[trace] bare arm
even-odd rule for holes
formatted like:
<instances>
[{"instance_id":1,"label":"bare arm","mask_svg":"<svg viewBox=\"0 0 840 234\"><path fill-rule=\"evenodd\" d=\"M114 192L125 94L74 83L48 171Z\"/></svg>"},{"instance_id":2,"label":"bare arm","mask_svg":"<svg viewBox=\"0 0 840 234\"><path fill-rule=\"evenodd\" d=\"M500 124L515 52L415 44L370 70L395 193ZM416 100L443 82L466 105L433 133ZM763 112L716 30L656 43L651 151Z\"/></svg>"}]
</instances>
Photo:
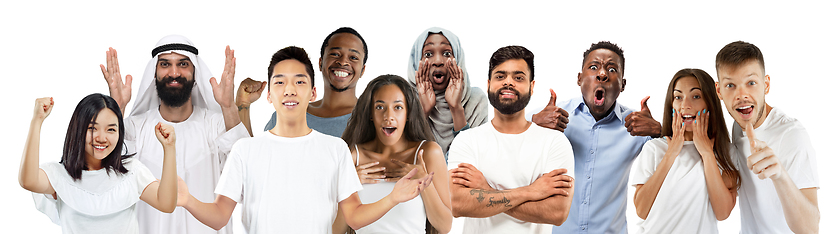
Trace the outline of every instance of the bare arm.
<instances>
[{"instance_id":1,"label":"bare arm","mask_svg":"<svg viewBox=\"0 0 840 234\"><path fill-rule=\"evenodd\" d=\"M464 109L461 103L461 96L464 89L467 89L471 87L464 87L463 72L461 68L456 63L455 59L449 58L444 67L449 73L451 77L448 85L445 91L445 101L447 102L453 118L453 131L458 131L462 129L467 125L465 113Z\"/></svg>"},{"instance_id":2,"label":"bare arm","mask_svg":"<svg viewBox=\"0 0 840 234\"><path fill-rule=\"evenodd\" d=\"M563 193L561 177L558 176L567 171L564 169L557 169L543 175L530 185L509 190L496 190L490 187L486 181L482 173L475 167L467 163L461 163L458 168L450 169L450 188L452 195L453 215L457 217L463 216L480 218L492 216L509 210L526 202L542 200L552 195Z\"/></svg>"},{"instance_id":3,"label":"bare arm","mask_svg":"<svg viewBox=\"0 0 840 234\"><path fill-rule=\"evenodd\" d=\"M451 200L448 178L444 176L438 176L432 179L432 185L425 189L420 195L422 198L427 217L432 226L440 233L448 233L451 229L453 217L451 209ZM424 164L428 172L432 172L439 175L447 174L446 170L445 159L440 147L432 141L423 146L424 149L420 152L418 164Z\"/></svg>"},{"instance_id":4,"label":"bare arm","mask_svg":"<svg viewBox=\"0 0 840 234\"><path fill-rule=\"evenodd\" d=\"M29 131L21 161L19 175L19 183L22 188L35 193L50 194L55 198L55 190L51 185L45 172L38 167L39 159L40 133L44 119L50 114L54 103L51 98L38 98L35 104L35 112L32 118Z\"/></svg>"},{"instance_id":5,"label":"bare arm","mask_svg":"<svg viewBox=\"0 0 840 234\"><path fill-rule=\"evenodd\" d=\"M664 180L670 168L681 151L684 141L685 128L684 123L677 121L673 121L672 125L673 133L671 138L665 137L668 143L668 147L662 159L657 166L654 172L645 184L640 184L636 185L636 191L634 197L634 202L637 214L641 219L646 219L654 202ZM682 118L680 112L672 111L672 119Z\"/></svg>"},{"instance_id":6,"label":"bare arm","mask_svg":"<svg viewBox=\"0 0 840 234\"><path fill-rule=\"evenodd\" d=\"M164 213L172 213L176 206L178 192L177 181L177 171L175 159L175 132L172 126L162 123L158 123L155 129L156 136L163 146L164 152L161 180L152 183L147 186L141 194L140 199Z\"/></svg>"},{"instance_id":7,"label":"bare arm","mask_svg":"<svg viewBox=\"0 0 840 234\"><path fill-rule=\"evenodd\" d=\"M707 190L709 195L709 199L717 220L725 220L730 214L736 203L737 191L735 187L736 180L727 174L722 175L715 157L714 146L714 139L707 135L709 112L703 110L697 114L695 122L695 129L693 132L693 139L698 152L701 156Z\"/></svg>"},{"instance_id":8,"label":"bare arm","mask_svg":"<svg viewBox=\"0 0 840 234\"><path fill-rule=\"evenodd\" d=\"M572 178L565 175L560 175L568 178L563 180L567 182L568 186L561 189L566 192L563 194L553 195L541 200L526 202L505 212L507 214L520 220L535 223L545 223L559 226L564 223L568 216L572 201L574 191Z\"/></svg>"},{"instance_id":9,"label":"bare arm","mask_svg":"<svg viewBox=\"0 0 840 234\"><path fill-rule=\"evenodd\" d=\"M431 182L434 172L422 178L413 180L409 179L417 173L417 169L414 169L401 179L397 183L391 193L385 197L374 203L366 204L362 204L356 192L349 197L339 202L344 217L347 224L354 229L358 229L368 225L374 222L380 218L392 208L398 204L412 199L421 193Z\"/></svg>"},{"instance_id":10,"label":"bare arm","mask_svg":"<svg viewBox=\"0 0 840 234\"><path fill-rule=\"evenodd\" d=\"M187 191L186 195L179 194L179 198L186 197L186 199L178 199L181 200L186 200L183 203L179 201L179 206L183 206L185 208L199 221L215 230L218 230L225 226L228 222L236 205L236 202L225 196L221 195L217 195L215 201L212 203L203 203L191 195ZM181 179L179 183L183 184Z\"/></svg>"}]
</instances>

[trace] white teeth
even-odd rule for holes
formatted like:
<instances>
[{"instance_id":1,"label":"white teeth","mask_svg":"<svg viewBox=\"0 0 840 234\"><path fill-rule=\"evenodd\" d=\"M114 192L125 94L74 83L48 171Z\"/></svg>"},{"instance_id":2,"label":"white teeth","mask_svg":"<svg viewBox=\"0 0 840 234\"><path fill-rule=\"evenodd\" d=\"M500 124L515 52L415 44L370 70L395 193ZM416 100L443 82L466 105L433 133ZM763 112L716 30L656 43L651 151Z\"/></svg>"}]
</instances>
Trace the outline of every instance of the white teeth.
<instances>
[{"instance_id":1,"label":"white teeth","mask_svg":"<svg viewBox=\"0 0 840 234\"><path fill-rule=\"evenodd\" d=\"M106 146L101 146L93 145L93 147L97 149L102 150L108 147Z\"/></svg>"},{"instance_id":2,"label":"white teeth","mask_svg":"<svg viewBox=\"0 0 840 234\"><path fill-rule=\"evenodd\" d=\"M286 106L292 106L297 105L297 103L289 102L285 103L282 103Z\"/></svg>"},{"instance_id":3,"label":"white teeth","mask_svg":"<svg viewBox=\"0 0 840 234\"><path fill-rule=\"evenodd\" d=\"M683 115L683 118L690 118L695 116L689 115Z\"/></svg>"},{"instance_id":4,"label":"white teeth","mask_svg":"<svg viewBox=\"0 0 840 234\"><path fill-rule=\"evenodd\" d=\"M350 74L349 73L341 71L334 71L334 74L339 77L346 77Z\"/></svg>"},{"instance_id":5,"label":"white teeth","mask_svg":"<svg viewBox=\"0 0 840 234\"><path fill-rule=\"evenodd\" d=\"M746 106L737 108L735 109L741 110L745 109L752 108L752 106Z\"/></svg>"}]
</instances>

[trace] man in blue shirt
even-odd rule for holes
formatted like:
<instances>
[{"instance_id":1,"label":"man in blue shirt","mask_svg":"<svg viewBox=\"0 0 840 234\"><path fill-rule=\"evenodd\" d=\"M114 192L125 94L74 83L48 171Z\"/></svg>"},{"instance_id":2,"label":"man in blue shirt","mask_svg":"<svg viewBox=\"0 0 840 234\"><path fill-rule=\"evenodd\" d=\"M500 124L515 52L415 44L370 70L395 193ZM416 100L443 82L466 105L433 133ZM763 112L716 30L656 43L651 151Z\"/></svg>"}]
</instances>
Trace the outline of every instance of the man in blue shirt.
<instances>
[{"instance_id":1,"label":"man in blue shirt","mask_svg":"<svg viewBox=\"0 0 840 234\"><path fill-rule=\"evenodd\" d=\"M581 88L582 96L554 105L556 97L553 92L548 106L538 113L532 116L532 121L541 126L563 131L572 145L575 157L575 191L569 215L564 225L554 227L553 233L627 233L626 215L628 179L632 163L644 144L653 137L658 137L661 130L661 124L652 118L646 104L648 98L642 99L642 111L634 112L629 108L616 102L619 95L624 89L626 82L623 77L625 63L622 49L613 43L603 41L593 44L584 54L582 70L578 75L577 83Z\"/></svg>"}]
</instances>

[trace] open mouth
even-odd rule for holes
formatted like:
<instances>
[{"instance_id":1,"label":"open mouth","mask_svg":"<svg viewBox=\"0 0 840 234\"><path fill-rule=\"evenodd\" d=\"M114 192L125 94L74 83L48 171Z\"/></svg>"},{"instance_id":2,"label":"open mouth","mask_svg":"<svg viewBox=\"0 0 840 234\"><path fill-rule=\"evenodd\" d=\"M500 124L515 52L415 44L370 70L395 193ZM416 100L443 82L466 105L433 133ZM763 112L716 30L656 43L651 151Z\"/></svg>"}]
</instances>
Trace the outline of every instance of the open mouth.
<instances>
[{"instance_id":1,"label":"open mouth","mask_svg":"<svg viewBox=\"0 0 840 234\"><path fill-rule=\"evenodd\" d=\"M745 105L747 106L743 106L736 108L736 111L740 113L742 116L742 117L746 119L750 117L753 110L754 110L754 106L752 105Z\"/></svg>"},{"instance_id":2,"label":"open mouth","mask_svg":"<svg viewBox=\"0 0 840 234\"><path fill-rule=\"evenodd\" d=\"M382 129L383 133L387 136L391 136L396 130L398 128L394 127L383 127Z\"/></svg>"},{"instance_id":3,"label":"open mouth","mask_svg":"<svg viewBox=\"0 0 840 234\"><path fill-rule=\"evenodd\" d=\"M98 151L102 151L106 149L109 146L107 145L92 145L94 149Z\"/></svg>"},{"instance_id":4,"label":"open mouth","mask_svg":"<svg viewBox=\"0 0 840 234\"><path fill-rule=\"evenodd\" d=\"M605 92L604 90L599 88L595 92L595 101L594 99L595 105L600 106L604 104L605 100Z\"/></svg>"},{"instance_id":5,"label":"open mouth","mask_svg":"<svg viewBox=\"0 0 840 234\"><path fill-rule=\"evenodd\" d=\"M498 91L499 95L499 98L502 99L511 99L518 98L518 92L514 90L510 89L502 89Z\"/></svg>"},{"instance_id":6,"label":"open mouth","mask_svg":"<svg viewBox=\"0 0 840 234\"><path fill-rule=\"evenodd\" d=\"M344 70L334 70L332 71L335 78L341 79L345 79L349 77L352 73L349 72Z\"/></svg>"},{"instance_id":7,"label":"open mouth","mask_svg":"<svg viewBox=\"0 0 840 234\"><path fill-rule=\"evenodd\" d=\"M442 71L434 71L432 74L432 79L434 83L441 84L443 83L446 73Z\"/></svg>"},{"instance_id":8,"label":"open mouth","mask_svg":"<svg viewBox=\"0 0 840 234\"><path fill-rule=\"evenodd\" d=\"M684 124L689 124L694 122L696 120L696 116L690 115L684 115L682 116Z\"/></svg>"}]
</instances>

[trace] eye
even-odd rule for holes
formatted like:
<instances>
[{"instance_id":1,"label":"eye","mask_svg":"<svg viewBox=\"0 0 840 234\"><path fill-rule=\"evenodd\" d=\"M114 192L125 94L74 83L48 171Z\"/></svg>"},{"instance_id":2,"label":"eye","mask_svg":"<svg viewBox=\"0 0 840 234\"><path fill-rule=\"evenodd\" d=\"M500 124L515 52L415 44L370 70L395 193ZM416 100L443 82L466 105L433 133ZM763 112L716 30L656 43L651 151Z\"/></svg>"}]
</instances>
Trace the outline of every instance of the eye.
<instances>
[{"instance_id":1,"label":"eye","mask_svg":"<svg viewBox=\"0 0 840 234\"><path fill-rule=\"evenodd\" d=\"M693 98L696 99L701 99L701 96L699 95L694 95Z\"/></svg>"},{"instance_id":2,"label":"eye","mask_svg":"<svg viewBox=\"0 0 840 234\"><path fill-rule=\"evenodd\" d=\"M181 62L180 61L179 66L184 67L186 67L190 64L186 62Z\"/></svg>"},{"instance_id":3,"label":"eye","mask_svg":"<svg viewBox=\"0 0 840 234\"><path fill-rule=\"evenodd\" d=\"M506 78L502 75L498 75L494 78L499 79L501 79L499 80Z\"/></svg>"},{"instance_id":4,"label":"eye","mask_svg":"<svg viewBox=\"0 0 840 234\"><path fill-rule=\"evenodd\" d=\"M395 109L397 110L401 110L405 108L402 106L396 106Z\"/></svg>"},{"instance_id":5,"label":"eye","mask_svg":"<svg viewBox=\"0 0 840 234\"><path fill-rule=\"evenodd\" d=\"M307 84L305 83L307 82L300 80L295 83L301 85L303 84Z\"/></svg>"},{"instance_id":6,"label":"eye","mask_svg":"<svg viewBox=\"0 0 840 234\"><path fill-rule=\"evenodd\" d=\"M443 54L443 56L447 57L451 57L452 56L452 52L450 51L445 51Z\"/></svg>"},{"instance_id":7,"label":"eye","mask_svg":"<svg viewBox=\"0 0 840 234\"><path fill-rule=\"evenodd\" d=\"M618 71L614 68L609 68L608 72L609 71L610 72L614 72Z\"/></svg>"},{"instance_id":8,"label":"eye","mask_svg":"<svg viewBox=\"0 0 840 234\"><path fill-rule=\"evenodd\" d=\"M751 81L747 83L750 85L754 85L758 84L754 81Z\"/></svg>"},{"instance_id":9,"label":"eye","mask_svg":"<svg viewBox=\"0 0 840 234\"><path fill-rule=\"evenodd\" d=\"M109 128L108 131L111 132L115 132L118 131L114 128Z\"/></svg>"},{"instance_id":10,"label":"eye","mask_svg":"<svg viewBox=\"0 0 840 234\"><path fill-rule=\"evenodd\" d=\"M168 67L170 64L167 62L160 62L159 65L161 67Z\"/></svg>"},{"instance_id":11,"label":"eye","mask_svg":"<svg viewBox=\"0 0 840 234\"><path fill-rule=\"evenodd\" d=\"M734 88L734 84L728 83L730 84L726 84L725 87L728 88Z\"/></svg>"},{"instance_id":12,"label":"eye","mask_svg":"<svg viewBox=\"0 0 840 234\"><path fill-rule=\"evenodd\" d=\"M428 52L424 52L423 55L424 57L428 58L432 57L432 53Z\"/></svg>"},{"instance_id":13,"label":"eye","mask_svg":"<svg viewBox=\"0 0 840 234\"><path fill-rule=\"evenodd\" d=\"M329 55L335 57L339 57L340 55L338 53L332 52L334 53L329 53Z\"/></svg>"},{"instance_id":14,"label":"eye","mask_svg":"<svg viewBox=\"0 0 840 234\"><path fill-rule=\"evenodd\" d=\"M596 65L592 65L588 68L591 70L596 70L597 68L597 66Z\"/></svg>"},{"instance_id":15,"label":"eye","mask_svg":"<svg viewBox=\"0 0 840 234\"><path fill-rule=\"evenodd\" d=\"M358 60L360 59L356 56L350 56L350 59L353 60Z\"/></svg>"},{"instance_id":16,"label":"eye","mask_svg":"<svg viewBox=\"0 0 840 234\"><path fill-rule=\"evenodd\" d=\"M374 109L379 110L385 109L384 108L384 107L380 105L376 105L374 108Z\"/></svg>"},{"instance_id":17,"label":"eye","mask_svg":"<svg viewBox=\"0 0 840 234\"><path fill-rule=\"evenodd\" d=\"M523 76L518 76L514 78L518 81L520 81L524 80L524 77Z\"/></svg>"},{"instance_id":18,"label":"eye","mask_svg":"<svg viewBox=\"0 0 840 234\"><path fill-rule=\"evenodd\" d=\"M284 83L283 81L277 81L275 82L274 83L274 84L281 85L285 84Z\"/></svg>"}]
</instances>

